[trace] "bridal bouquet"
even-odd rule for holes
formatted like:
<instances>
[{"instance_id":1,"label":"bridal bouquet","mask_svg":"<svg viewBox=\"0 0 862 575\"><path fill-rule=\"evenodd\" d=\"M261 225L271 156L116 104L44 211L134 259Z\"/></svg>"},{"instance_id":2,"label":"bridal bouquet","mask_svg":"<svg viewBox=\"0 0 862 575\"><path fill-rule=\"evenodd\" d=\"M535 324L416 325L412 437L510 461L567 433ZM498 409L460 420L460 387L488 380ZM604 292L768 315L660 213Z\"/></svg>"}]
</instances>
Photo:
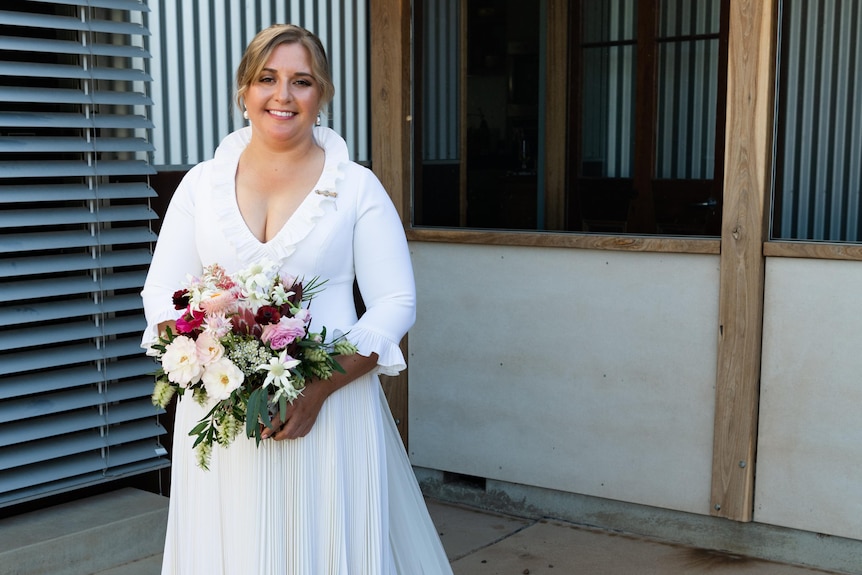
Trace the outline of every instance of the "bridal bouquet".
<instances>
[{"instance_id":1,"label":"bridal bouquet","mask_svg":"<svg viewBox=\"0 0 862 575\"><path fill-rule=\"evenodd\" d=\"M228 445L242 432L260 443L262 426L271 427L271 419L277 412L284 421L288 403L298 398L310 377L328 379L334 371L343 372L335 357L356 353L356 348L342 335L327 343L325 327L318 333L309 332L311 301L326 283L316 278L305 284L298 278L280 275L276 263L263 261L229 276L217 263L205 268L200 278L190 278L186 286L173 294L174 307L185 312L176 322L176 333L169 329L149 349L148 354L160 362L152 399L155 405L165 407L174 395L190 392L201 405L214 404L211 410L188 434L198 436L194 444L199 467L208 468L213 444Z\"/></svg>"}]
</instances>

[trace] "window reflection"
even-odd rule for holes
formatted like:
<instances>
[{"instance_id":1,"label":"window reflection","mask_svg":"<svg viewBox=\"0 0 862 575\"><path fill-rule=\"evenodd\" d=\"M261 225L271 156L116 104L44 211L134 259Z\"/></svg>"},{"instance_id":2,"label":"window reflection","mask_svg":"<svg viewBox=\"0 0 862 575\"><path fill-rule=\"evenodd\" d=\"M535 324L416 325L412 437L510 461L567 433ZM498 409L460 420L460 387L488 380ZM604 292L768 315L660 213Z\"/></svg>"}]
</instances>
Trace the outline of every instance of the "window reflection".
<instances>
[{"instance_id":1,"label":"window reflection","mask_svg":"<svg viewBox=\"0 0 862 575\"><path fill-rule=\"evenodd\" d=\"M542 0L531 4L509 0L415 0L418 17L416 109L421 110L414 122L417 146L414 187L414 225L506 229L544 229L548 221L553 229L583 232L719 236L722 192L726 47L728 0ZM567 79L561 90L552 86L561 73ZM550 117L562 118L565 126L549 125ZM549 14L567 14L561 21L551 21Z\"/></svg>"},{"instance_id":2,"label":"window reflection","mask_svg":"<svg viewBox=\"0 0 862 575\"><path fill-rule=\"evenodd\" d=\"M540 47L539 3L526 4L514 1L470 0L462 4L453 0L425 0L421 7L423 17L421 53L422 70L421 117L416 124L422 146L414 199L416 224L486 228L535 229L537 225L537 188L540 147L539 135ZM464 34L456 36L451 33L452 19L465 22Z\"/></svg>"}]
</instances>

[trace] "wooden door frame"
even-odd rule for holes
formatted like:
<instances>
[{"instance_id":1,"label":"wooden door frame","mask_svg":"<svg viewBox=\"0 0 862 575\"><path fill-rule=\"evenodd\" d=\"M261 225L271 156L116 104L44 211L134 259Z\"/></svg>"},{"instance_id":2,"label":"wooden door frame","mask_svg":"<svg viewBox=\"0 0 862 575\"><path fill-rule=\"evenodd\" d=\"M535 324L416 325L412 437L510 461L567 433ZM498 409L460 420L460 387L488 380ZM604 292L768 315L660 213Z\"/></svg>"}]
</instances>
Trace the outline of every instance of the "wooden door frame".
<instances>
[{"instance_id":1,"label":"wooden door frame","mask_svg":"<svg viewBox=\"0 0 862 575\"><path fill-rule=\"evenodd\" d=\"M401 0L370 0L371 120L371 147L372 169L388 192L406 228L410 226L411 170L411 58L410 31L412 15L409 2ZM407 395L408 377L406 371L394 377L381 376L381 382L399 431L405 446L408 441ZM407 357L407 336L401 343L403 354Z\"/></svg>"},{"instance_id":2,"label":"wooden door frame","mask_svg":"<svg viewBox=\"0 0 862 575\"><path fill-rule=\"evenodd\" d=\"M724 184L720 251L719 332L710 509L710 514L739 521L752 521L760 373L766 248L771 181L773 109L778 0L731 0L729 37ZM697 253L716 253L714 240L690 240L659 238L598 238L568 234L511 234L489 232L430 230L417 232L410 227L411 158L411 14L409 0L370 0L371 44L371 112L373 169L392 196L411 239L416 240L608 249ZM405 374L384 384L403 438L407 438L407 379Z\"/></svg>"}]
</instances>

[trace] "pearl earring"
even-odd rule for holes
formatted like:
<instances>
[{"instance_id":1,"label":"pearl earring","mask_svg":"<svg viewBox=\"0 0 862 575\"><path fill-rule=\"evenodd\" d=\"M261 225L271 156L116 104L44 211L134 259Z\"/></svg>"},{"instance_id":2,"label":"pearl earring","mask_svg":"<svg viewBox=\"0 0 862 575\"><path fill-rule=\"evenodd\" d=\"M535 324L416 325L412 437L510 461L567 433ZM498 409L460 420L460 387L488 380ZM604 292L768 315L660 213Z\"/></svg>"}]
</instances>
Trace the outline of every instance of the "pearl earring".
<instances>
[{"instance_id":1,"label":"pearl earring","mask_svg":"<svg viewBox=\"0 0 862 575\"><path fill-rule=\"evenodd\" d=\"M320 113L318 113L315 124L317 126L321 126L321 124L322 122Z\"/></svg>"},{"instance_id":2,"label":"pearl earring","mask_svg":"<svg viewBox=\"0 0 862 575\"><path fill-rule=\"evenodd\" d=\"M245 120L247 120L249 119L249 115L247 110L244 110L243 112L243 116Z\"/></svg>"}]
</instances>

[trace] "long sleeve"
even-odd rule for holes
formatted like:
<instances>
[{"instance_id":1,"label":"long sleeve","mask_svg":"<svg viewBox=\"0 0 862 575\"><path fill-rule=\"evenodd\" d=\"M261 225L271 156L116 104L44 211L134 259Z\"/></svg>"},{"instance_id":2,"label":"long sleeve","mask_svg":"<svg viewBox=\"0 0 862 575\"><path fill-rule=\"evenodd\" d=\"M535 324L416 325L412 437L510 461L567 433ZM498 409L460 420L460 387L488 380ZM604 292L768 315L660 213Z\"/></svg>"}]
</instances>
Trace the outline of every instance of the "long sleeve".
<instances>
[{"instance_id":1,"label":"long sleeve","mask_svg":"<svg viewBox=\"0 0 862 575\"><path fill-rule=\"evenodd\" d=\"M202 175L202 165L198 165L185 176L173 195L165 216L142 293L147 326L142 337L142 347L146 347L157 338L157 325L162 322L179 318L179 312L173 308L172 296L181 286L188 274L195 274L203 270L196 243L196 231L194 191Z\"/></svg>"},{"instance_id":2,"label":"long sleeve","mask_svg":"<svg viewBox=\"0 0 862 575\"><path fill-rule=\"evenodd\" d=\"M367 170L362 192L358 194L354 238L354 258L357 281L366 310L351 332L351 339L357 346L361 354L368 355L373 351L379 355L379 372L393 376L406 367L399 343L414 322L416 301L414 277L407 243L402 224L394 205L377 178Z\"/></svg>"}]
</instances>

